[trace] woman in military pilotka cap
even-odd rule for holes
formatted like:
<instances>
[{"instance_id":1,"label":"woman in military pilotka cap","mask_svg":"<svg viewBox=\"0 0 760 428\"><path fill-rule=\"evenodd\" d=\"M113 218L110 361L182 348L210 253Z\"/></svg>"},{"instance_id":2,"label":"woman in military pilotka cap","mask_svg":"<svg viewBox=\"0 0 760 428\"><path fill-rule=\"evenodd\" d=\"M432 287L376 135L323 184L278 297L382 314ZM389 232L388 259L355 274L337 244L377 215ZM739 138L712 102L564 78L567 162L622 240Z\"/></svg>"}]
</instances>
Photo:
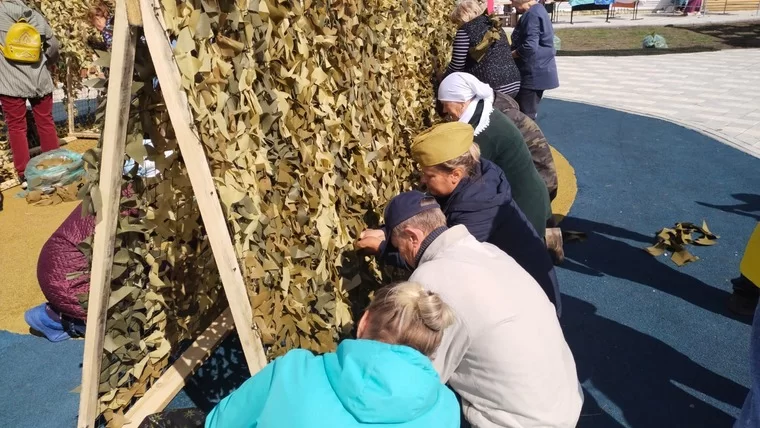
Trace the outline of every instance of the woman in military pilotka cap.
<instances>
[{"instance_id":1,"label":"woman in military pilotka cap","mask_svg":"<svg viewBox=\"0 0 760 428\"><path fill-rule=\"evenodd\" d=\"M436 199L447 219L447 227L463 224L476 239L493 244L508 254L534 278L544 290L551 301L559 308L559 290L553 264L544 242L512 198L510 185L501 169L487 159L481 159L478 145L474 143L473 127L466 123L453 122L437 125L420 134L413 141L411 147L412 156L421 168L421 184L425 186L428 193ZM382 254L383 259L392 261L394 252L381 231L369 230L363 232L356 247L369 253Z\"/></svg>"}]
</instances>

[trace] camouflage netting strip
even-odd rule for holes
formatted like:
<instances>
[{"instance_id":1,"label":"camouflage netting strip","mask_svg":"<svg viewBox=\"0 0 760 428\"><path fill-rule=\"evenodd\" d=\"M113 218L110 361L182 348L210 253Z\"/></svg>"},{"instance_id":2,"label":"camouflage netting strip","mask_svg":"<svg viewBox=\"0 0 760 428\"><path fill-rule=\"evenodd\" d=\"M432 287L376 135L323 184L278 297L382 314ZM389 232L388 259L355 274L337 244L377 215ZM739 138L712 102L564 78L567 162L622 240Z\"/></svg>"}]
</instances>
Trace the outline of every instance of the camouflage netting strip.
<instances>
[{"instance_id":1,"label":"camouflage netting strip","mask_svg":"<svg viewBox=\"0 0 760 428\"><path fill-rule=\"evenodd\" d=\"M434 54L442 64L454 31L446 18L454 1L250 1L162 0L162 12L171 36L176 40L175 56L199 135L205 147L250 292L256 325L263 337L270 358L298 346L320 352L333 350L337 340L351 329L352 317L344 284L346 272L367 274L368 264L352 256L352 241L393 195L410 186L412 168L407 149L411 136L435 120L432 84ZM164 178L146 179L127 177L132 196L122 198L116 255L101 384L101 409L112 427L122 424L124 411L159 377L184 340L194 338L222 308L224 298L181 155L164 160L158 154L177 148L159 92L153 91L147 53L138 51L138 67L144 70L133 107L127 151L129 158L156 160ZM96 167L90 167L92 206L98 210ZM141 143L143 128L150 134L156 148L147 150Z\"/></svg>"}]
</instances>

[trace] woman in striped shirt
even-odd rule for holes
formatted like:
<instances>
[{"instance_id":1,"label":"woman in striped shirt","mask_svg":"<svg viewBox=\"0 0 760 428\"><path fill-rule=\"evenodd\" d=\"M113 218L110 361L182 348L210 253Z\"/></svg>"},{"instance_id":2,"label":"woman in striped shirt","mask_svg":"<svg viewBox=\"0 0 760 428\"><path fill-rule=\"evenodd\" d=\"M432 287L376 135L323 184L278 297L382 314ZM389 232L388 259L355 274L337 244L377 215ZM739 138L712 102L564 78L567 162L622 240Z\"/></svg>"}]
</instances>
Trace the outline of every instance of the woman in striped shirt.
<instances>
[{"instance_id":1,"label":"woman in striped shirt","mask_svg":"<svg viewBox=\"0 0 760 428\"><path fill-rule=\"evenodd\" d=\"M463 0L457 4L450 17L459 27L454 39L452 57L446 71L446 76L454 72L465 72L473 75L481 81L490 85L494 90L514 98L520 89L521 75L512 57L509 42L505 33L498 21L490 19L485 13L485 6L477 0Z\"/></svg>"}]
</instances>

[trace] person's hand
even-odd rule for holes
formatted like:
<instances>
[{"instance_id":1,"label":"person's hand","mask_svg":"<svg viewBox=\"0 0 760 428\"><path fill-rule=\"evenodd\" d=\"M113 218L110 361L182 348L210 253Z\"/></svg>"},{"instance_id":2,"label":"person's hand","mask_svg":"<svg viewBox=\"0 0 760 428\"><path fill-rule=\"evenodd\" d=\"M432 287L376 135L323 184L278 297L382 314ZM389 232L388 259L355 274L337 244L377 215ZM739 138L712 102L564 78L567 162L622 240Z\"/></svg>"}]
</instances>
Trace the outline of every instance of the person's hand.
<instances>
[{"instance_id":1,"label":"person's hand","mask_svg":"<svg viewBox=\"0 0 760 428\"><path fill-rule=\"evenodd\" d=\"M380 247L383 241L385 241L385 235L382 230L374 229L369 229L362 232L358 240L355 244L355 248L358 253L364 255L378 255L380 251Z\"/></svg>"},{"instance_id":2,"label":"person's hand","mask_svg":"<svg viewBox=\"0 0 760 428\"><path fill-rule=\"evenodd\" d=\"M383 230L381 229L365 229L360 235L360 239L368 238L372 237L377 238L383 240L385 240L385 234Z\"/></svg>"},{"instance_id":3,"label":"person's hand","mask_svg":"<svg viewBox=\"0 0 760 428\"><path fill-rule=\"evenodd\" d=\"M513 50L511 53L513 58L515 59L519 58L519 54L517 50Z\"/></svg>"}]
</instances>

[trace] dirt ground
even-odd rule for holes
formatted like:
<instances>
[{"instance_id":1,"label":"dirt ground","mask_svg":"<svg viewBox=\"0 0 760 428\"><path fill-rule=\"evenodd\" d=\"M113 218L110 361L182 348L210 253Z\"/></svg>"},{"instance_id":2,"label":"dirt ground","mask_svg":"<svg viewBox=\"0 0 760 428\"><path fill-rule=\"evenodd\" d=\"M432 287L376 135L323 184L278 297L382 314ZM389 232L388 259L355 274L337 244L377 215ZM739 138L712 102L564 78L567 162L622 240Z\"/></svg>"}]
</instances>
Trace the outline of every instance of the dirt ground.
<instances>
[{"instance_id":1,"label":"dirt ground","mask_svg":"<svg viewBox=\"0 0 760 428\"><path fill-rule=\"evenodd\" d=\"M23 318L23 314L26 309L45 301L37 283L36 270L39 253L42 246L68 215L78 206L79 202L71 202L48 206L37 206L29 205L24 198L16 197L23 190L17 186L4 191L4 210L0 212L0 329L26 334L30 331ZM97 140L77 140L61 147L81 153L96 146Z\"/></svg>"}]
</instances>

